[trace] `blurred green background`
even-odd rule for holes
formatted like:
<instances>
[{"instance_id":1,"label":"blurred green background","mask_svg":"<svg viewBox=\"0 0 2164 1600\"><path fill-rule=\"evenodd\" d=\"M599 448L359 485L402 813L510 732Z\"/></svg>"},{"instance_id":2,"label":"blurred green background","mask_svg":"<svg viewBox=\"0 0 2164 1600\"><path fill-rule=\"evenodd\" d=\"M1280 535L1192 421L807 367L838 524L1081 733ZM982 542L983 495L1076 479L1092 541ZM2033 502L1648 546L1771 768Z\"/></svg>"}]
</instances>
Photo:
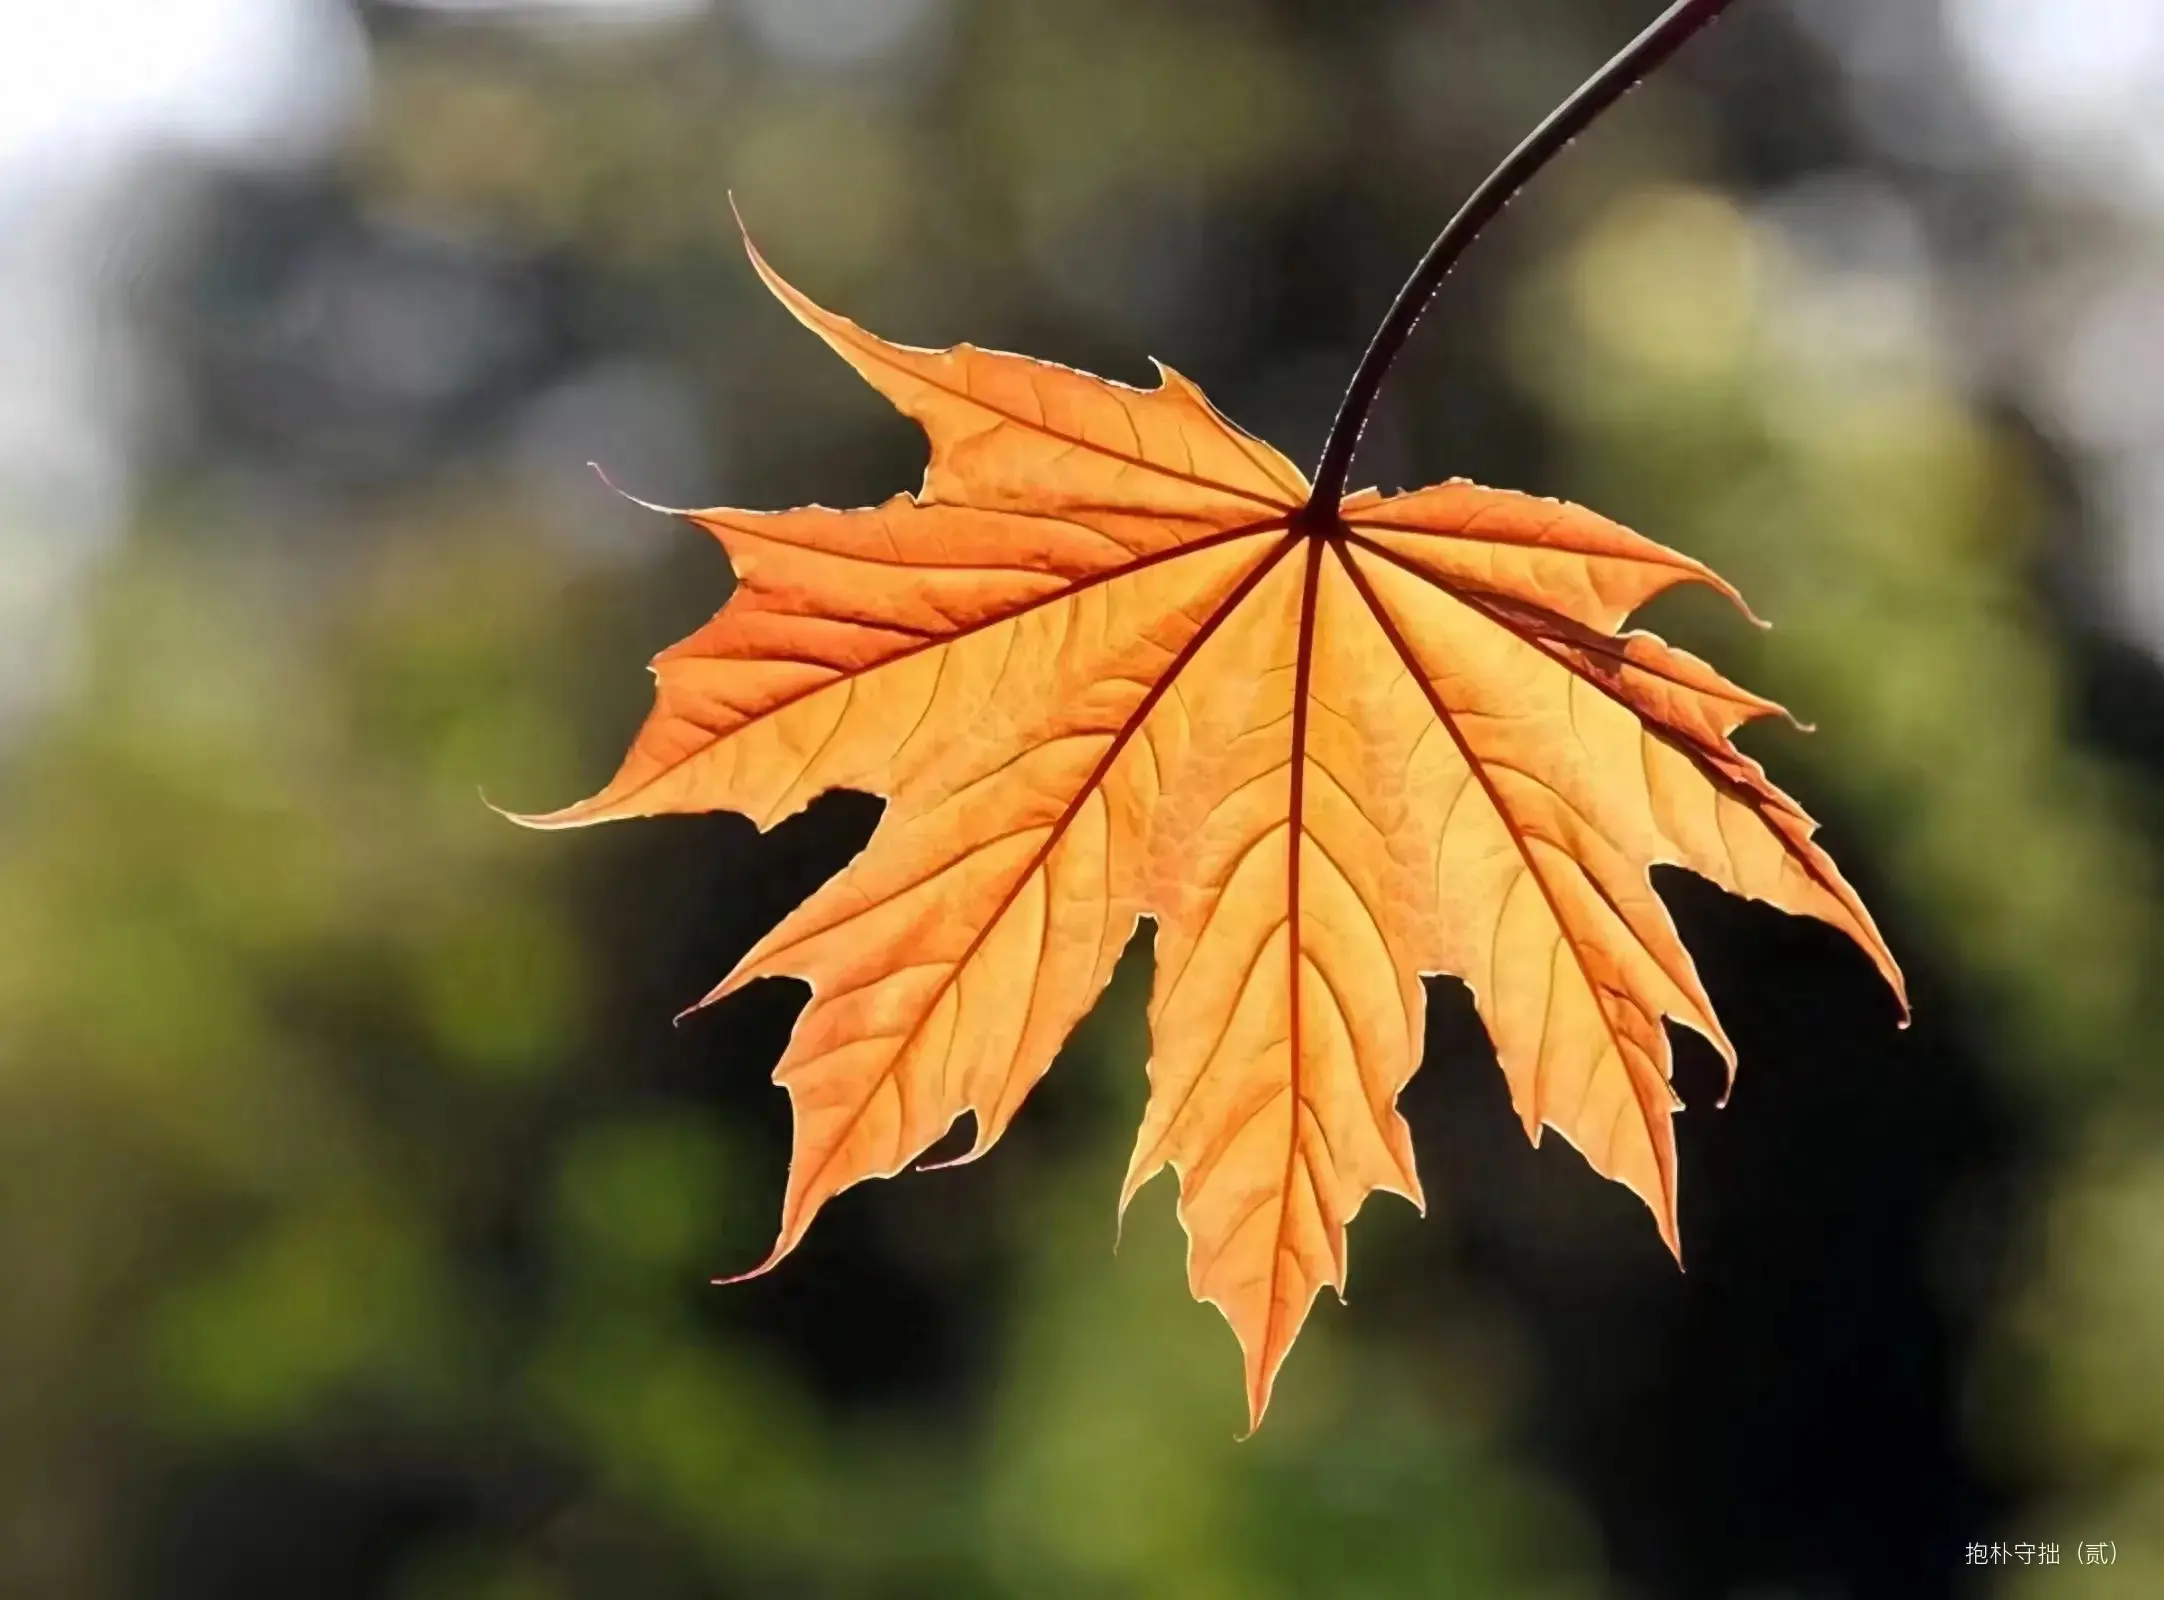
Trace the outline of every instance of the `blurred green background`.
<instances>
[{"instance_id":1,"label":"blurred green background","mask_svg":"<svg viewBox=\"0 0 2164 1600\"><path fill-rule=\"evenodd\" d=\"M1561 1141L1527 1149L1462 990L1439 984L1427 1068L1407 1096L1432 1212L1377 1202L1355 1231L1352 1305L1318 1307L1261 1434L1245 1442L1231 1335L1185 1293L1169 1189L1146 1191L1113 1253L1113 1199L1142 1094L1144 942L994 1159L852 1192L778 1274L720 1290L769 1240L787 1151L784 1100L766 1081L799 996L773 984L672 1027L669 1019L865 837L871 803L834 796L764 840L732 816L534 836L483 805L559 805L599 784L645 709L644 659L713 611L729 579L710 540L610 497L583 463L662 503L860 504L916 483L920 440L760 292L735 241L728 194L795 282L895 339L1008 346L1135 382L1162 356L1297 459L1311 460L1365 336L1432 231L1519 133L1652 15L1652 0L473 0L352 7L339 0L0 5L0 1368L0 1594L42 1597L1375 1596L1572 1598L2164 1594L2164 984L2164 0L1751 0L1554 166L1446 289L1388 392L1354 479L1406 487L1453 474L1584 499L1723 569L1777 625L1763 637L1687 595L1648 618L1822 727L1749 740L1820 815L1913 976L1918 1022L1904 1034L1866 964L1829 932L1663 878L1744 1060L1728 1110L1710 1052L1682 1041L1685 1273Z\"/></svg>"}]
</instances>

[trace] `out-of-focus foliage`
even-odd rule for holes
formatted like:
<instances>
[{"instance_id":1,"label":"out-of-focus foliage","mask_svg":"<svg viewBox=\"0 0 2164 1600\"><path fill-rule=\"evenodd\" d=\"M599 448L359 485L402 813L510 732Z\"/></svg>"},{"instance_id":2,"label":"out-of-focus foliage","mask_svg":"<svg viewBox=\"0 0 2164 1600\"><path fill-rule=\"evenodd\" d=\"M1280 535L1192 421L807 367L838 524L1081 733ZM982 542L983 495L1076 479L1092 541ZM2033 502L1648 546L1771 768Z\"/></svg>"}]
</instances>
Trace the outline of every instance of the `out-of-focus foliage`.
<instances>
[{"instance_id":1,"label":"out-of-focus foliage","mask_svg":"<svg viewBox=\"0 0 2164 1600\"><path fill-rule=\"evenodd\" d=\"M1890 1594L2149 1594L2164 1559L2164 1287L2155 1076L2157 674L2098 643L2064 578L2083 556L2061 464L2012 407L1983 399L1920 274L1865 247L1907 217L2027 216L2019 190L1944 174L1859 132L1819 45L1848 11L1747 7L1561 162L1448 288L1377 422L1358 476L1417 483L1453 472L1586 499L1730 573L1777 628L1765 637L1680 601L1653 625L1719 653L1824 731L1754 744L1832 823L1920 990L1910 1035L1847 951L1664 879L1744 1056L1735 1104L1714 1116L1712 1063L1684 1055L1685 1278L1561 1150L1523 1151L1461 995L1442 989L1412 1115L1432 1216L1377 1214L1345 1318L1324 1307L1269 1430L1241 1444L1225 1333L1181 1292L1168 1196L1144 1195L1115 1255L1110 1205L1142 1087L1137 957L997 1157L838 1203L825 1239L761 1284L710 1289L769 1238L786 1134L766 1073L796 1001L777 984L672 1030L664 1023L863 838L863 811L827 804L763 841L730 819L545 840L487 810L569 794L619 746L644 697L619 668L701 620L724 578L710 548L609 498L581 463L671 503L863 502L914 482L918 447L764 303L735 249L729 193L803 282L901 339L976 338L1139 379L1153 353L1201 379L1234 418L1305 456L1396 279L1472 180L1647 9L1593 0L1528 5L739 3L614 24L373 6L369 114L328 164L273 179L158 171L142 192L175 217L122 330L155 356L154 441L128 537L95 577L70 683L0 754L0 1590L45 1596L1307 1595ZM2057 1540L2058 1572L1967 1570L1965 1540ZM2071 1565L2090 1539L2118 1542L2109 1572Z\"/></svg>"},{"instance_id":2,"label":"out-of-focus foliage","mask_svg":"<svg viewBox=\"0 0 2164 1600\"><path fill-rule=\"evenodd\" d=\"M1840 273L1810 261L1809 246L1705 191L1648 189L1624 193L1524 296L1525 377L1566 423L1576 469L1736 571L1739 583L1780 626L1755 644L1765 671L1838 735L1800 747L1842 789L1887 866L1931 919L1944 957L1989 978L1981 1001L2010 1027L2012 1060L2032 1090L2093 1101L2097 1074L2139 1075L2133 1041L2164 1016L2142 982L2159 953L2149 854L2129 815L2122 784L2099 762L2067 747L2065 689L2049 621L2028 585L2042 507L2021 455L1932 368L1929 355L1863 323L1844 302ZM1846 776L1830 745L1861 765Z\"/></svg>"},{"instance_id":3,"label":"out-of-focus foliage","mask_svg":"<svg viewBox=\"0 0 2164 1600\"><path fill-rule=\"evenodd\" d=\"M2126 777L2073 744L2057 630L2032 589L2044 501L2017 442L1966 403L1924 350L1858 315L1857 283L1811 257L1811 243L1704 191L1654 187L1620 196L1523 297L1524 376L1565 422L1579 472L1666 526L1688 527L1784 625L1759 646L1766 676L1840 731L1843 761L1825 761L1825 784L1842 789L1946 961L1975 976L1969 1000L1994 1036L1987 1052L2018 1103L2075 1149L2061 1197L2028 1192L2030 1246L2046 1263L2043 1280L2018 1291L2012 1335L2045 1370L2018 1423L2006 1365L1985 1368L1974 1402L1979 1445L2010 1467L2041 1433L2053 1453L2134 1473L2145 1489L2074 1493L2051 1507L2054 1521L2113 1532L2122 1554L2105 1593L2144 1594L2164 1571L2164 1527L2155 1501L2164 1452L2146 1372L2164 1324L2154 1258L2164 1236L2151 1160L2132 1157L2157 1102L2150 1042L2164 1023L2155 857Z\"/></svg>"}]
</instances>

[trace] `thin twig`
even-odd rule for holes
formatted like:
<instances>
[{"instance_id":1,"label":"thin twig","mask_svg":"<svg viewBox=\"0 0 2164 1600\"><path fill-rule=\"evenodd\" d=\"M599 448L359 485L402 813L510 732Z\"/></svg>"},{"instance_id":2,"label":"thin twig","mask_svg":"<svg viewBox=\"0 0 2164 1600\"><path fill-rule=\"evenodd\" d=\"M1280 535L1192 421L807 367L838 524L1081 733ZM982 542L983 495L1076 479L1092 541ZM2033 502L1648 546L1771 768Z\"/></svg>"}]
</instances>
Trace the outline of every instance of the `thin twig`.
<instances>
[{"instance_id":1,"label":"thin twig","mask_svg":"<svg viewBox=\"0 0 2164 1600\"><path fill-rule=\"evenodd\" d=\"M1316 470L1309 508L1331 517L1344 492L1351 461L1383 381L1445 277L1475 239L1529 181L1569 143L1731 5L1734 0L1679 0L1562 103L1489 175L1444 228L1396 296L1348 386Z\"/></svg>"}]
</instances>

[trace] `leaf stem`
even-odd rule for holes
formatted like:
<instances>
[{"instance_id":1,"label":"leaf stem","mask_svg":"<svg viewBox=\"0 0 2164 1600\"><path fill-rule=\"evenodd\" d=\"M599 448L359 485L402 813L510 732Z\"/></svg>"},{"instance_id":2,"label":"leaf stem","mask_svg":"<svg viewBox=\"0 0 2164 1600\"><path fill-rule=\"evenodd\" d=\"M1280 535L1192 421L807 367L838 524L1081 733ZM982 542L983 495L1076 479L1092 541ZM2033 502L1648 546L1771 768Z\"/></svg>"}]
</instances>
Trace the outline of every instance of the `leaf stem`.
<instances>
[{"instance_id":1,"label":"leaf stem","mask_svg":"<svg viewBox=\"0 0 2164 1600\"><path fill-rule=\"evenodd\" d=\"M1315 473L1308 509L1332 517L1343 494L1351 462L1382 383L1445 277L1482 231L1560 151L1731 5L1734 0L1679 0L1560 104L1481 184L1439 234L1399 292L1372 339L1346 391Z\"/></svg>"}]
</instances>

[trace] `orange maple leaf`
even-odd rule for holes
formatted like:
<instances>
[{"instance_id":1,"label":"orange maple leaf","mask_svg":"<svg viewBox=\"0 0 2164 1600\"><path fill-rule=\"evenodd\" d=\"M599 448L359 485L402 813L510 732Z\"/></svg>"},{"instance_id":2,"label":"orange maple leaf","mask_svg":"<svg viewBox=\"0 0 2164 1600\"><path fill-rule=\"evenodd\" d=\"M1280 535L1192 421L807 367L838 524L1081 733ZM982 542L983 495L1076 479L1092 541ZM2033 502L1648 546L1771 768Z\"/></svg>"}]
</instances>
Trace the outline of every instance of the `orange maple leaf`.
<instances>
[{"instance_id":1,"label":"orange maple leaf","mask_svg":"<svg viewBox=\"0 0 2164 1600\"><path fill-rule=\"evenodd\" d=\"M896 346L811 303L752 252L759 274L791 311L928 434L924 487L873 508L681 512L723 542L739 586L713 621L655 659L659 701L615 778L592 799L531 821L540 827L728 808L768 829L831 788L877 793L888 804L864 851L748 953L706 1002L767 976L802 978L812 991L775 1075L793 1101L794 1147L772 1268L840 1189L903 1169L969 1113L976 1157L993 1145L1103 987L1142 916L1158 923L1148 1105L1119 1204L1168 1163L1177 1171L1192 1293L1219 1306L1243 1346L1251 1425L1320 1287L1344 1288L1347 1223L1376 1189L1422 1199L1398 1096L1420 1059L1426 974L1468 983L1530 1136L1550 1126L1648 1204L1670 1249L1678 1248L1670 1050L1664 1016L1733 1054L1648 871L1663 862L1847 932L1900 993L1902 977L1865 908L1812 836L1814 824L1729 738L1735 727L1779 709L1646 632L1617 632L1632 609L1679 582L1736 593L1704 566L1580 507L1458 482L1311 511L1304 474L1169 369L1146 391L1008 353Z\"/></svg>"}]
</instances>

